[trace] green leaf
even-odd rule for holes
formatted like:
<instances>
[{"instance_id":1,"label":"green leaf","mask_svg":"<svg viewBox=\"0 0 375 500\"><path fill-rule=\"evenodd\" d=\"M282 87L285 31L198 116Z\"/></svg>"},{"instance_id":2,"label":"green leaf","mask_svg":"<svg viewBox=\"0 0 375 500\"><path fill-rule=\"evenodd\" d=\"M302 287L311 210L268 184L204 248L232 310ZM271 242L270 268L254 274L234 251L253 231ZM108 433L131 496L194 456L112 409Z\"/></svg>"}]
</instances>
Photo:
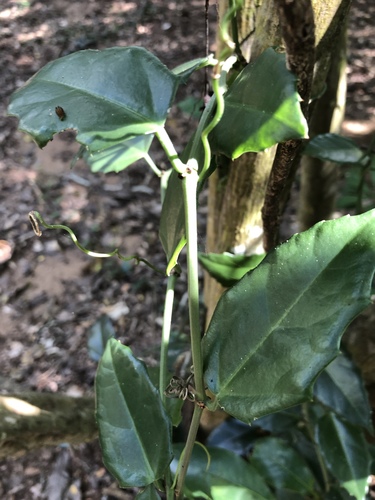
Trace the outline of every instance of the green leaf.
<instances>
[{"instance_id":1,"label":"green leaf","mask_svg":"<svg viewBox=\"0 0 375 500\"><path fill-rule=\"evenodd\" d=\"M162 207L159 234L160 239L169 264L167 274L169 275L171 270L177 265L178 256L184 245L185 239L185 214L184 209L182 184L177 172L173 170L169 177L168 183Z\"/></svg>"},{"instance_id":2,"label":"green leaf","mask_svg":"<svg viewBox=\"0 0 375 500\"><path fill-rule=\"evenodd\" d=\"M296 78L286 69L285 55L276 53L272 48L265 50L255 62L246 66L230 87L225 96L225 108L223 117L210 135L210 141L213 152L220 153L234 159L249 151L259 152L279 142L291 139L306 138L308 129L306 121L300 108L300 99L296 90Z\"/></svg>"},{"instance_id":3,"label":"green leaf","mask_svg":"<svg viewBox=\"0 0 375 500\"><path fill-rule=\"evenodd\" d=\"M165 409L173 426L173 427L177 427L181 423L182 417L182 409L184 402L181 398L167 398L165 404ZM159 386L160 366L154 367L148 367L148 374L151 381L156 389L159 390ZM170 377L171 379L174 373L170 373Z\"/></svg>"},{"instance_id":4,"label":"green leaf","mask_svg":"<svg viewBox=\"0 0 375 500\"><path fill-rule=\"evenodd\" d=\"M272 499L273 497L263 479L253 466L237 455L230 451L218 448L206 447L210 457L210 462L206 453L201 447L195 446L189 466L186 479L186 485L187 491L184 493L190 498L208 498L214 500L226 500L231 499L251 500ZM177 465L178 457L182 450L182 445L176 445L174 449L176 457L171 465L172 472L175 472Z\"/></svg>"},{"instance_id":5,"label":"green leaf","mask_svg":"<svg viewBox=\"0 0 375 500\"><path fill-rule=\"evenodd\" d=\"M277 490L284 489L296 493L306 494L314 492L315 480L313 475L301 456L282 439L272 437L268 437L257 441L251 458L251 462L268 484Z\"/></svg>"},{"instance_id":6,"label":"green leaf","mask_svg":"<svg viewBox=\"0 0 375 500\"><path fill-rule=\"evenodd\" d=\"M335 413L354 425L360 426L372 433L371 410L367 393L361 375L349 358L341 354L330 364L326 368L318 378L314 388L314 395L317 400L334 411Z\"/></svg>"},{"instance_id":7,"label":"green leaf","mask_svg":"<svg viewBox=\"0 0 375 500\"><path fill-rule=\"evenodd\" d=\"M211 253L207 254L199 253L199 260L205 270L221 284L226 287L231 287L249 271L253 269L262 261L266 254L249 256L243 255L235 255L228 253L219 254Z\"/></svg>"},{"instance_id":8,"label":"green leaf","mask_svg":"<svg viewBox=\"0 0 375 500\"><path fill-rule=\"evenodd\" d=\"M179 256L186 243L185 232L185 217L183 191L181 180L174 169L169 177L163 203L160 223L159 236L166 254L168 263L166 274L170 275L174 267L177 266ZM204 162L204 152L201 140L199 138L197 148L192 152L197 131L189 141L180 156L182 162L187 163L190 158L194 157L197 161L200 170Z\"/></svg>"},{"instance_id":9,"label":"green leaf","mask_svg":"<svg viewBox=\"0 0 375 500\"><path fill-rule=\"evenodd\" d=\"M112 323L110 318L106 314L102 314L96 322L89 328L88 351L90 358L95 361L99 361L105 349L108 339L115 337L115 331Z\"/></svg>"},{"instance_id":10,"label":"green leaf","mask_svg":"<svg viewBox=\"0 0 375 500\"><path fill-rule=\"evenodd\" d=\"M261 264L223 294L215 310L207 332L202 341L204 356L204 379L214 398L207 405L212 409L220 406L230 414L246 422L250 422L255 418L310 400L312 396L312 385L319 373L337 356L340 339L349 322L370 303L369 296L375 265L375 211L354 217L347 216L333 221L322 222L305 232L295 236L268 254Z\"/></svg>"},{"instance_id":11,"label":"green leaf","mask_svg":"<svg viewBox=\"0 0 375 500\"><path fill-rule=\"evenodd\" d=\"M323 500L353 500L353 498L345 489L332 486L334 487L331 487L329 492L325 493L324 492Z\"/></svg>"},{"instance_id":12,"label":"green leaf","mask_svg":"<svg viewBox=\"0 0 375 500\"><path fill-rule=\"evenodd\" d=\"M317 158L326 161L330 161L340 163L358 163L364 155L360 148L351 140L336 134L323 134L315 137L309 141L303 151L303 154Z\"/></svg>"},{"instance_id":13,"label":"green leaf","mask_svg":"<svg viewBox=\"0 0 375 500\"><path fill-rule=\"evenodd\" d=\"M341 485L345 489L358 500L365 498L368 477L370 473L370 456L367 444L362 431L357 427L342 421L332 413L330 413L321 418L316 429L316 439L326 463L331 472L339 481Z\"/></svg>"},{"instance_id":14,"label":"green leaf","mask_svg":"<svg viewBox=\"0 0 375 500\"><path fill-rule=\"evenodd\" d=\"M232 451L238 455L247 456L250 452L253 446L254 441L259 437L259 428L255 426L250 426L236 419L229 418L213 430L210 434L206 442L208 446L223 448Z\"/></svg>"},{"instance_id":15,"label":"green leaf","mask_svg":"<svg viewBox=\"0 0 375 500\"><path fill-rule=\"evenodd\" d=\"M114 172L118 173L133 163L145 157L151 145L154 135L153 134L134 137L116 145L90 154L86 149L83 157L90 166L93 172L101 172L105 173Z\"/></svg>"},{"instance_id":16,"label":"green leaf","mask_svg":"<svg viewBox=\"0 0 375 500\"><path fill-rule=\"evenodd\" d=\"M160 500L161 497L160 497L155 488L153 485L149 485L142 491L137 494L135 498L137 500Z\"/></svg>"},{"instance_id":17,"label":"green leaf","mask_svg":"<svg viewBox=\"0 0 375 500\"><path fill-rule=\"evenodd\" d=\"M96 400L97 408L96 412L104 464L119 482L120 487L139 486L146 486L163 476L172 458L171 439L171 425L163 406L159 395L149 378L145 366L131 354L131 349L110 338L100 363L96 378Z\"/></svg>"},{"instance_id":18,"label":"green leaf","mask_svg":"<svg viewBox=\"0 0 375 500\"><path fill-rule=\"evenodd\" d=\"M90 152L101 151L138 135L151 134L163 126L177 88L180 82L180 78L167 69L156 57L141 47L116 47L101 51L89 50L76 52L46 65L19 90L13 94L9 108L9 113L20 118L20 129L30 134L41 148L57 133L67 129L77 129L77 141L87 146ZM62 107L66 116L62 121L55 112L57 106Z\"/></svg>"}]
</instances>

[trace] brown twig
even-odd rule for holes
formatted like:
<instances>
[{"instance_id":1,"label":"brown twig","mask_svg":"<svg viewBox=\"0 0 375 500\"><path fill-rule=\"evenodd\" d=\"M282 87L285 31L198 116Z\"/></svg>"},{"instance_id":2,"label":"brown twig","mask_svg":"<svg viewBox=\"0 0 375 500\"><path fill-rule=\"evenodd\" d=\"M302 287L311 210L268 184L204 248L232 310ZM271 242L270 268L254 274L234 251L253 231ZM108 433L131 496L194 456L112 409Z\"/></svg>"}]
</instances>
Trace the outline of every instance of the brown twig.
<instances>
[{"instance_id":1,"label":"brown twig","mask_svg":"<svg viewBox=\"0 0 375 500\"><path fill-rule=\"evenodd\" d=\"M315 30L314 17L311 0L276 0L278 7L283 38L286 48L288 69L298 77L297 89L302 99L301 106L303 112L307 118L315 58ZM302 144L302 140L291 140L279 145L275 156L266 192L262 213L264 232L264 247L267 252L278 243L279 220L289 193L298 162L299 152Z\"/></svg>"}]
</instances>

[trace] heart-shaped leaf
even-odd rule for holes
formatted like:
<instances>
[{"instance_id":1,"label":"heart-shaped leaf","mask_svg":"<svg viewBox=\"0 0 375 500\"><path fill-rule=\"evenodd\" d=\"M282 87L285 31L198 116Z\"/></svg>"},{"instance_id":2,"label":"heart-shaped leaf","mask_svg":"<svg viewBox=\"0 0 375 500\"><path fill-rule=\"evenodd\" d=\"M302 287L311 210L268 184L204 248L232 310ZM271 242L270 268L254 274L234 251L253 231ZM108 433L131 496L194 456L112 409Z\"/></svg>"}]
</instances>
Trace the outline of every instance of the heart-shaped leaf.
<instances>
[{"instance_id":1,"label":"heart-shaped leaf","mask_svg":"<svg viewBox=\"0 0 375 500\"><path fill-rule=\"evenodd\" d=\"M77 52L47 64L19 90L13 94L9 108L9 113L20 118L20 129L30 134L41 148L57 133L66 129L77 129L77 140L88 147L90 152L101 151L138 135L151 134L163 126L177 88L181 80L179 76L170 71L153 55L141 47L117 47L101 51L91 50Z\"/></svg>"}]
</instances>

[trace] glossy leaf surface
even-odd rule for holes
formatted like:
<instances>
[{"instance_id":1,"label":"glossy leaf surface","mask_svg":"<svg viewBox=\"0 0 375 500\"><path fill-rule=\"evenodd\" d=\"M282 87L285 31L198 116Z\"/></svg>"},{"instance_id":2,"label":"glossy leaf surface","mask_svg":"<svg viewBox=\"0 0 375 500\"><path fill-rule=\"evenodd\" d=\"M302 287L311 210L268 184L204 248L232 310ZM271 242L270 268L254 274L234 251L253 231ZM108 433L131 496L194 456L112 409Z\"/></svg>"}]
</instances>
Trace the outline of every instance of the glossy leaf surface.
<instances>
[{"instance_id":1,"label":"glossy leaf surface","mask_svg":"<svg viewBox=\"0 0 375 500\"><path fill-rule=\"evenodd\" d=\"M285 55L276 53L273 49L267 49L255 62L246 66L230 87L225 96L225 107L224 114L220 122L210 135L210 141L213 152L223 154L230 158L236 158L246 152L252 151L256 152L261 151L279 142L291 139L306 138L308 129L306 121L300 109L300 99L296 90L296 78L286 69Z\"/></svg>"},{"instance_id":2,"label":"glossy leaf surface","mask_svg":"<svg viewBox=\"0 0 375 500\"><path fill-rule=\"evenodd\" d=\"M162 477L172 458L171 439L171 424L163 407L160 396L150 380L144 365L132 355L131 350L114 339L110 339L100 362L96 378L97 419L104 464L117 480L121 487L134 486L146 486Z\"/></svg>"},{"instance_id":3,"label":"glossy leaf surface","mask_svg":"<svg viewBox=\"0 0 375 500\"><path fill-rule=\"evenodd\" d=\"M371 460L366 441L361 430L354 426L345 423L338 418L333 413L329 413L319 421L316 431L316 439L328 467L333 474L340 482L341 486L345 489L358 500L365 498L365 493L367 485L367 480L370 473L370 464Z\"/></svg>"},{"instance_id":4,"label":"glossy leaf surface","mask_svg":"<svg viewBox=\"0 0 375 500\"><path fill-rule=\"evenodd\" d=\"M264 258L265 254L248 256L242 255L235 255L228 253L219 254L211 253L207 254L201 253L199 255L199 260L204 269L221 284L226 287L231 287L249 271L255 268Z\"/></svg>"},{"instance_id":5,"label":"glossy leaf surface","mask_svg":"<svg viewBox=\"0 0 375 500\"><path fill-rule=\"evenodd\" d=\"M211 460L200 446L195 446L193 452L186 479L186 490L185 495L189 498L205 498L215 500L241 499L252 500L272 499L273 497L262 477L259 474L256 469L239 456L227 450L218 448L206 447ZM175 448L175 454L177 458L183 448L178 444ZM176 457L171 465L172 472L175 472L178 460Z\"/></svg>"},{"instance_id":6,"label":"glossy leaf surface","mask_svg":"<svg viewBox=\"0 0 375 500\"><path fill-rule=\"evenodd\" d=\"M314 395L317 400L354 425L360 426L372 433L371 410L367 393L362 379L360 374L350 359L341 354L320 374L314 387Z\"/></svg>"},{"instance_id":7,"label":"glossy leaf surface","mask_svg":"<svg viewBox=\"0 0 375 500\"><path fill-rule=\"evenodd\" d=\"M303 151L303 154L321 159L322 160L330 161L340 163L356 163L360 161L363 156L363 153L359 147L351 140L336 134L323 134L315 137L309 141Z\"/></svg>"},{"instance_id":8,"label":"glossy leaf surface","mask_svg":"<svg viewBox=\"0 0 375 500\"><path fill-rule=\"evenodd\" d=\"M99 151L123 142L137 135L151 134L164 125L167 114L181 78L167 69L156 57L141 47L116 47L101 51L93 50L79 51L47 64L20 89L13 94L9 108L9 113L20 118L20 129L30 134L41 148L57 133L67 129L77 129L77 140L88 147L91 152ZM63 108L65 117L61 120L54 111L57 106Z\"/></svg>"},{"instance_id":9,"label":"glossy leaf surface","mask_svg":"<svg viewBox=\"0 0 375 500\"><path fill-rule=\"evenodd\" d=\"M340 338L350 321L370 303L369 295L375 268L375 210L362 215L319 223L306 232L293 236L290 240L269 253L258 267L246 275L235 285L223 294L214 313L207 332L202 341L204 356L204 379L214 398L208 404L212 409L219 406L232 415L246 422L272 412L278 411L311 399L313 382L321 371L337 356Z\"/></svg>"},{"instance_id":10,"label":"glossy leaf surface","mask_svg":"<svg viewBox=\"0 0 375 500\"><path fill-rule=\"evenodd\" d=\"M309 468L300 455L285 441L281 439L272 437L268 437L260 440L256 443L251 459L251 463L266 480L268 484L277 489L282 489L295 493L306 494L314 492L315 479Z\"/></svg>"}]
</instances>

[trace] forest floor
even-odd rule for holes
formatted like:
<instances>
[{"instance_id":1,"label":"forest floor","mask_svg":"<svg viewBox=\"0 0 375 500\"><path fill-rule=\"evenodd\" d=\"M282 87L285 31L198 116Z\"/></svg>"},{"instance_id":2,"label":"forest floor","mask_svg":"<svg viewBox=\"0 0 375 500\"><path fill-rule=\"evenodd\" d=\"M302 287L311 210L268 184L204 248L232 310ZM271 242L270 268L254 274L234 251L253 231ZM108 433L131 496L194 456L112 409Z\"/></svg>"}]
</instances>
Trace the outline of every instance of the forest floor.
<instances>
[{"instance_id":1,"label":"forest floor","mask_svg":"<svg viewBox=\"0 0 375 500\"><path fill-rule=\"evenodd\" d=\"M204 1L195 0L188 2L153 0L122 1L88 0L84 3L63 0L22 2L4 0L0 12L0 200L0 392L23 390L58 392L74 396L92 394L97 363L91 359L87 344L89 336L100 328L100 318L107 317L119 339L150 364L157 364L157 346L160 338L165 281L144 265L124 264L115 259L100 261L81 254L64 232L46 230L40 240L35 236L26 217L30 210L38 210L48 222L71 225L81 241L94 250L120 248L123 254L138 254L162 269L165 259L158 237L158 223L161 209L158 180L144 164L136 164L120 175L95 175L80 161L72 171L68 165L78 149L71 131L60 134L41 151L17 128L17 119L5 115L10 95L49 61L81 49L101 49L116 45L140 45L152 51L171 69L181 63L205 55ZM102 464L97 441L70 448L63 469L61 459L67 448L44 448L21 457L0 460L0 499L15 500L64 498L69 499L133 498L134 493L119 489ZM354 0L352 9L349 33L347 112L343 130L365 148L375 130L375 41L373 23L375 9L365 0ZM195 120L175 106L167 122L167 128L180 153L188 139ZM193 76L191 82L177 95L177 100L189 97L202 98L204 86L204 72ZM182 276L177 288L177 304L180 323L175 325L176 330L186 333L185 280ZM69 471L70 490L63 496L51 496L57 470ZM201 243L204 248L205 206L204 199L200 209ZM152 146L156 164L167 167L162 151ZM216 7L212 5L209 12L210 24L215 27Z\"/></svg>"}]
</instances>

